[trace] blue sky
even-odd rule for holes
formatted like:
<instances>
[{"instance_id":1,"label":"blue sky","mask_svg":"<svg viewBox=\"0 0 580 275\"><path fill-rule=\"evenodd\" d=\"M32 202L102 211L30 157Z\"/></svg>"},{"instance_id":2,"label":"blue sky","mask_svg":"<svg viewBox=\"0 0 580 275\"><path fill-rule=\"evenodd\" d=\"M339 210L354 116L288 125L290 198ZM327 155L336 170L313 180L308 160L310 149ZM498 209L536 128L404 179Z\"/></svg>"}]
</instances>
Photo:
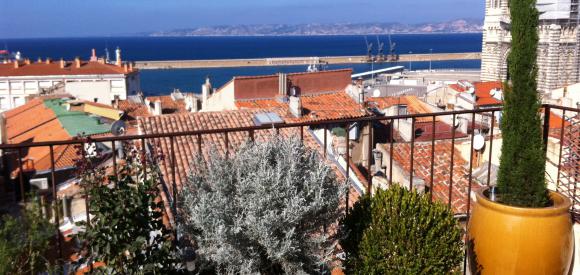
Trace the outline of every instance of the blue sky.
<instances>
[{"instance_id":1,"label":"blue sky","mask_svg":"<svg viewBox=\"0 0 580 275\"><path fill-rule=\"evenodd\" d=\"M301 23L390 22L413 23L432 22L463 18L474 19L483 19L484 7L484 0L0 0L0 38L33 37L103 36L112 35L124 35L142 32L213 25L278 23Z\"/></svg>"}]
</instances>

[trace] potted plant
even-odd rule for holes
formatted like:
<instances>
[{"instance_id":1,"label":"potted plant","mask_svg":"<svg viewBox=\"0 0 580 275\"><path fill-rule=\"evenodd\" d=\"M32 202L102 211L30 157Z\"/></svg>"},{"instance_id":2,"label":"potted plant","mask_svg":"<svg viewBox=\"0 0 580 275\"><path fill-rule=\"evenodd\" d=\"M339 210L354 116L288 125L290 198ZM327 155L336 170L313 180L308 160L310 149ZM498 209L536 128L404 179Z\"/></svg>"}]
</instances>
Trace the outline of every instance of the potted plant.
<instances>
[{"instance_id":1,"label":"potted plant","mask_svg":"<svg viewBox=\"0 0 580 275\"><path fill-rule=\"evenodd\" d=\"M545 178L545 156L540 117L538 111L541 105L537 91L536 77L537 73L536 59L537 55L538 35L537 31L539 16L535 0L510 0L512 42L508 65L511 84L505 83L505 100L501 126L503 141L497 187L494 196L490 196L490 190L486 189L476 193L476 200L468 227L468 240L471 274L567 274L570 266L573 249L572 223L569 209L571 204L568 198L548 190Z\"/></svg>"}]
</instances>

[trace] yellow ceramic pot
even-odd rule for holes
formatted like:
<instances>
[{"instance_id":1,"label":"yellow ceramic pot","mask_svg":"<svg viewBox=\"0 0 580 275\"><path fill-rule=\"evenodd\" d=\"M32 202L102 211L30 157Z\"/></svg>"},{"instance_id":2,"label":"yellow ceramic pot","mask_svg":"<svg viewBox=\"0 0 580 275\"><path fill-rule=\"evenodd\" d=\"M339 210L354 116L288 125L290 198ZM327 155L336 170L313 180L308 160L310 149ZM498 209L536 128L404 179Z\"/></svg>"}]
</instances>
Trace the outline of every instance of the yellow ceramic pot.
<instances>
[{"instance_id":1,"label":"yellow ceramic pot","mask_svg":"<svg viewBox=\"0 0 580 275\"><path fill-rule=\"evenodd\" d=\"M469 267L473 274L499 274L503 275L516 274L524 274L528 275L539 274L568 274L573 254L574 244L571 216L569 210L571 203L569 199L558 193L552 192L550 194L554 206L543 208L530 208L514 207L494 202L488 199L483 189L476 193L477 201L475 202L468 228Z\"/></svg>"}]
</instances>

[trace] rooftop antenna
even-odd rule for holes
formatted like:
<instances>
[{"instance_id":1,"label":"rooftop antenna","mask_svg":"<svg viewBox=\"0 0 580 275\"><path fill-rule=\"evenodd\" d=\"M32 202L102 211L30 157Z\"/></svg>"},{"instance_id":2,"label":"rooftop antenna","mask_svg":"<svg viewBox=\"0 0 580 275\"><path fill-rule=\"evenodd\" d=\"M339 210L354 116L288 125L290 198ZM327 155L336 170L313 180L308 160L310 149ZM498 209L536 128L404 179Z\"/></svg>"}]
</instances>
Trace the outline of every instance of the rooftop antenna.
<instances>
[{"instance_id":1,"label":"rooftop antenna","mask_svg":"<svg viewBox=\"0 0 580 275\"><path fill-rule=\"evenodd\" d=\"M384 61L384 50L383 52L384 47L384 43L380 42L378 34L376 37L377 41L378 51L378 58L377 56L378 61Z\"/></svg>"},{"instance_id":2,"label":"rooftop antenna","mask_svg":"<svg viewBox=\"0 0 580 275\"><path fill-rule=\"evenodd\" d=\"M367 62L368 62L372 61L373 57L372 59L372 52L373 44L368 42L368 40L366 36L364 37L367 48Z\"/></svg>"}]
</instances>

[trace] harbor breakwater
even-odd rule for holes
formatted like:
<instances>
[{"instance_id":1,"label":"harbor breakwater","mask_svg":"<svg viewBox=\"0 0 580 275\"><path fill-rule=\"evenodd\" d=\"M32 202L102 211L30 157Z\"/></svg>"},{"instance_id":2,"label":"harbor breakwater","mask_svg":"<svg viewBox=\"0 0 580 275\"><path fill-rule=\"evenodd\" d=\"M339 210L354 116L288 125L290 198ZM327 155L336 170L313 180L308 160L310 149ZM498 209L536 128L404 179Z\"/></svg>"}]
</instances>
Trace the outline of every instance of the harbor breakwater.
<instances>
[{"instance_id":1,"label":"harbor breakwater","mask_svg":"<svg viewBox=\"0 0 580 275\"><path fill-rule=\"evenodd\" d=\"M134 61L134 67L144 70L149 69L168 69L191 68L221 68L244 67L277 66L285 66L306 65L319 63L328 64L343 64L370 63L365 56L330 56L328 57L291 57L269 58L241 59L224 59L202 60L175 60L153 61ZM481 53L477 52L469 52L467 53L444 53L422 54L403 54L398 56L397 62L414 62L437 61L466 60L481 60Z\"/></svg>"}]
</instances>

